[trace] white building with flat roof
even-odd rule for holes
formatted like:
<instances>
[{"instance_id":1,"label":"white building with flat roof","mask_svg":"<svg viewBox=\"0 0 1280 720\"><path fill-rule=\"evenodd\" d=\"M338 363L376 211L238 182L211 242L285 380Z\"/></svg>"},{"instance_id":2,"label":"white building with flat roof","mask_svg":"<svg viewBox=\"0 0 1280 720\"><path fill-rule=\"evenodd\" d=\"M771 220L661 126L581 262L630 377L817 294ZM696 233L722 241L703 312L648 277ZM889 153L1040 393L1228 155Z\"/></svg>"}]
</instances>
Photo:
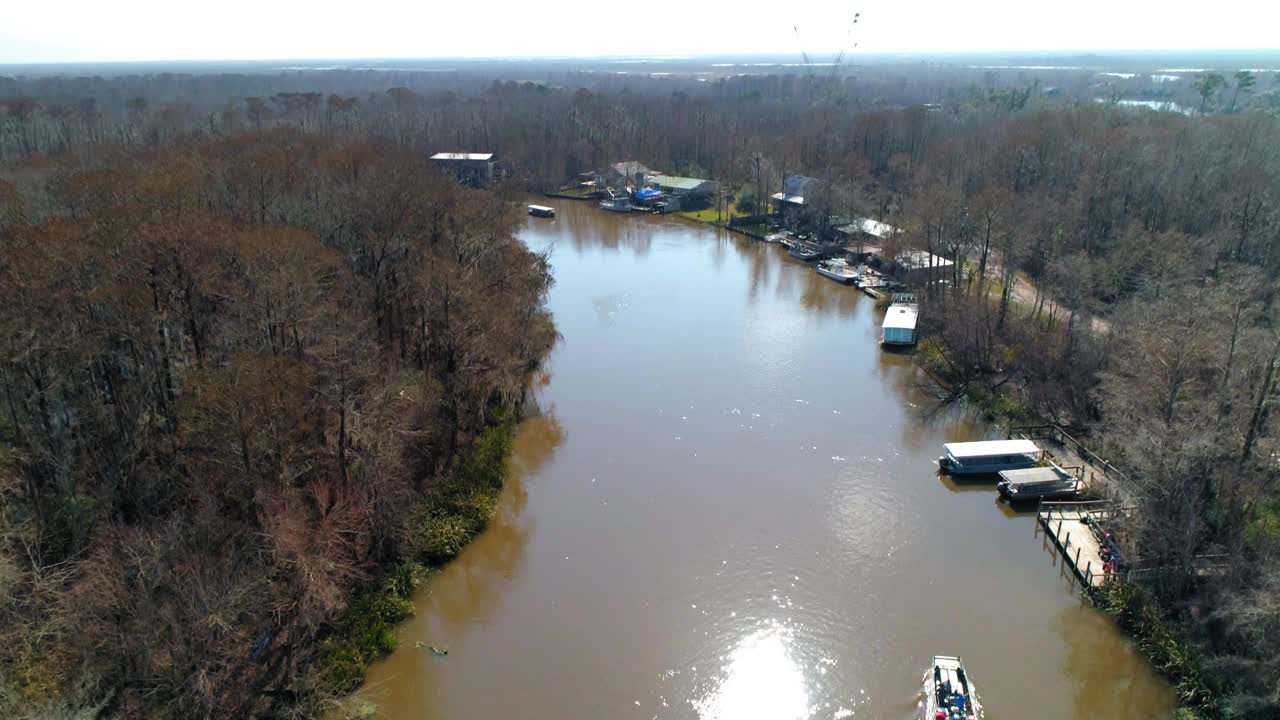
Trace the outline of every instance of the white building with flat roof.
<instances>
[{"instance_id":1,"label":"white building with flat roof","mask_svg":"<svg viewBox=\"0 0 1280 720\"><path fill-rule=\"evenodd\" d=\"M440 152L431 156L432 163L443 172L453 176L463 182L475 185L486 185L494 181L496 162L494 153L448 152Z\"/></svg>"}]
</instances>

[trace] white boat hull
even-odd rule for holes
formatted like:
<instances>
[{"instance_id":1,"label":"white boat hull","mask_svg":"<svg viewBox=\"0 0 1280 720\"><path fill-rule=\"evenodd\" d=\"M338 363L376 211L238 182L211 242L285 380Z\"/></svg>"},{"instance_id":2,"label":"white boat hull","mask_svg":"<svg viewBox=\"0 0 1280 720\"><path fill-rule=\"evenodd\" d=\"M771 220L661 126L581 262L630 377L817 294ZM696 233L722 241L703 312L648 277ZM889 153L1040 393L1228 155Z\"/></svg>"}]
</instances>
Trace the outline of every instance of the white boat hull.
<instances>
[{"instance_id":1,"label":"white boat hull","mask_svg":"<svg viewBox=\"0 0 1280 720\"><path fill-rule=\"evenodd\" d=\"M855 272L849 271L835 271L829 270L820 266L816 269L819 274L842 284L851 284L856 280L857 276Z\"/></svg>"}]
</instances>

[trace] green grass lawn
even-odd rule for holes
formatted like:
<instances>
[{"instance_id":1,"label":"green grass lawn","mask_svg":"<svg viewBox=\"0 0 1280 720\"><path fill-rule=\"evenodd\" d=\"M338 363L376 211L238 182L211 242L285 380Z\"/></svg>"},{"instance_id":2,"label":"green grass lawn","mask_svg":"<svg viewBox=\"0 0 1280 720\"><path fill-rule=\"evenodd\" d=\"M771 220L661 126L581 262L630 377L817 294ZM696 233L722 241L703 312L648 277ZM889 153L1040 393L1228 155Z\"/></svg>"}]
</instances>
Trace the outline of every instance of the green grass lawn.
<instances>
[{"instance_id":1,"label":"green grass lawn","mask_svg":"<svg viewBox=\"0 0 1280 720\"><path fill-rule=\"evenodd\" d=\"M717 213L717 209L713 207L707 209L692 211L683 211L678 214L684 217L701 222L711 223L721 219L725 222L733 218L749 215L749 213L739 211L733 204L729 204L725 208L723 215Z\"/></svg>"}]
</instances>

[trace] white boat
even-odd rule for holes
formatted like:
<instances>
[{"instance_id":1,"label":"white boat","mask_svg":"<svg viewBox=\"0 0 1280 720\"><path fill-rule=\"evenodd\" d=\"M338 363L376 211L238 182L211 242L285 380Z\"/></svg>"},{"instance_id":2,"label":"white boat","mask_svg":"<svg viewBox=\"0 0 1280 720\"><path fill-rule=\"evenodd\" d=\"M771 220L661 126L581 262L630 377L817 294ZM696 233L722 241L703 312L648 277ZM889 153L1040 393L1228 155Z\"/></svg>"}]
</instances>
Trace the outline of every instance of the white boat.
<instances>
[{"instance_id":1,"label":"white boat","mask_svg":"<svg viewBox=\"0 0 1280 720\"><path fill-rule=\"evenodd\" d=\"M953 475L976 474L996 474L1003 471L1035 467L1039 462L1042 450L1031 440L1012 439L1004 440L952 443L943 444L946 454L939 458L939 468Z\"/></svg>"},{"instance_id":2,"label":"white boat","mask_svg":"<svg viewBox=\"0 0 1280 720\"><path fill-rule=\"evenodd\" d=\"M534 216L539 217L550 218L555 216L555 209L551 207L532 204L528 205L528 214Z\"/></svg>"},{"instance_id":3,"label":"white boat","mask_svg":"<svg viewBox=\"0 0 1280 720\"><path fill-rule=\"evenodd\" d=\"M892 346L908 346L916 343L916 326L918 318L918 308L913 296L909 294L894 294L882 324L882 333L881 344Z\"/></svg>"},{"instance_id":4,"label":"white boat","mask_svg":"<svg viewBox=\"0 0 1280 720\"><path fill-rule=\"evenodd\" d=\"M832 259L819 262L816 267L816 271L823 276L843 284L851 284L857 279L858 274L857 270L842 259Z\"/></svg>"},{"instance_id":5,"label":"white boat","mask_svg":"<svg viewBox=\"0 0 1280 720\"><path fill-rule=\"evenodd\" d=\"M764 241L768 243L782 243L787 237L786 233L773 233L765 236Z\"/></svg>"},{"instance_id":6,"label":"white boat","mask_svg":"<svg viewBox=\"0 0 1280 720\"><path fill-rule=\"evenodd\" d=\"M924 673L923 688L925 698L921 720L982 720L984 712L972 680L968 675L959 657L945 656L934 656L932 667Z\"/></svg>"},{"instance_id":7,"label":"white boat","mask_svg":"<svg viewBox=\"0 0 1280 720\"><path fill-rule=\"evenodd\" d=\"M605 210L613 212L621 212L626 213L631 212L631 208L630 199L624 195L617 195L600 201L600 207Z\"/></svg>"},{"instance_id":8,"label":"white boat","mask_svg":"<svg viewBox=\"0 0 1280 720\"><path fill-rule=\"evenodd\" d=\"M1083 482L1079 480L1055 464L1051 463L1047 466L999 471L1000 481L995 485L1000 494L1011 502L1075 498L1083 491Z\"/></svg>"}]
</instances>

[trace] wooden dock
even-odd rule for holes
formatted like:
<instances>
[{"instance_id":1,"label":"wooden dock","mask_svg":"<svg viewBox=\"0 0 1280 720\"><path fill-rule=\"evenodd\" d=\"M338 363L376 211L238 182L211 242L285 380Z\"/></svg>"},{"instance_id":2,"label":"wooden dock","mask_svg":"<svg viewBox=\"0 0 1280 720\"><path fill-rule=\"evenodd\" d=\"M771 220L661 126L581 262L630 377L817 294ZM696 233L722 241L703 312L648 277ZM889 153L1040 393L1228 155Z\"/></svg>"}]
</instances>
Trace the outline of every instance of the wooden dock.
<instances>
[{"instance_id":1,"label":"wooden dock","mask_svg":"<svg viewBox=\"0 0 1280 720\"><path fill-rule=\"evenodd\" d=\"M1062 555L1066 565L1087 589L1101 586L1108 576L1101 553L1102 546L1092 526L1090 521L1102 521L1112 516L1116 511L1114 504L1107 501L1084 501L1080 502L1042 502L1037 512L1037 535L1041 528Z\"/></svg>"},{"instance_id":2,"label":"wooden dock","mask_svg":"<svg viewBox=\"0 0 1280 720\"><path fill-rule=\"evenodd\" d=\"M1107 498L1106 487L1108 478L1123 479L1123 474L1117 469L1059 426L1055 424L1010 427L1006 437L1032 440L1038 443L1051 461L1073 474L1083 483L1086 494L1093 495L1101 494Z\"/></svg>"}]
</instances>

